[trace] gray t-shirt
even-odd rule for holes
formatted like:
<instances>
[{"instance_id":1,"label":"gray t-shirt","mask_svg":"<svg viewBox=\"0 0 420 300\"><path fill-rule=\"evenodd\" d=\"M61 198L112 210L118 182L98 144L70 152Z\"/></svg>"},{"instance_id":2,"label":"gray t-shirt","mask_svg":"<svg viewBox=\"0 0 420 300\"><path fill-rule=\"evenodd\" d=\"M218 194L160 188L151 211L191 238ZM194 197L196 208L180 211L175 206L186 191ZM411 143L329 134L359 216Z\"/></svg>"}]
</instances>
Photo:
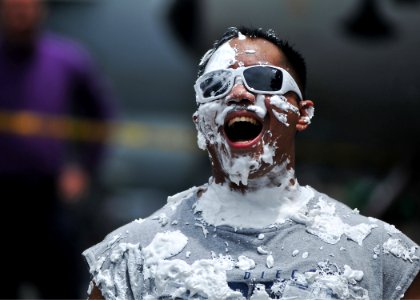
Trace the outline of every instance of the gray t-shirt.
<instances>
[{"instance_id":1,"label":"gray t-shirt","mask_svg":"<svg viewBox=\"0 0 420 300\"><path fill-rule=\"evenodd\" d=\"M394 227L379 220L362 216L336 200L307 187L313 191L313 196L307 204L304 213L300 216L261 230L232 228L228 226L215 227L205 223L198 212L194 210L198 189L192 189L170 200L167 205L148 218L131 222L108 235L102 242L88 249L83 253L89 265L93 280L106 299L400 299L411 283L420 269L418 246Z\"/></svg>"}]
</instances>

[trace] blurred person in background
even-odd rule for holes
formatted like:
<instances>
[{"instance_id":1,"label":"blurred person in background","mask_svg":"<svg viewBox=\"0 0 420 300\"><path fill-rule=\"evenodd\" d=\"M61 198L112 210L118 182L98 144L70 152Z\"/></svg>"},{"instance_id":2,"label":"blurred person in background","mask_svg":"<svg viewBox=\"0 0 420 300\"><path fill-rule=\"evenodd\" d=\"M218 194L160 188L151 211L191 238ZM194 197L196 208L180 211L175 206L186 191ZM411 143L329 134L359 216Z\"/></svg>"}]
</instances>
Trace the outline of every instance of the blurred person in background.
<instances>
[{"instance_id":1,"label":"blurred person in background","mask_svg":"<svg viewBox=\"0 0 420 300\"><path fill-rule=\"evenodd\" d=\"M114 110L103 81L98 74L89 55L84 48L74 41L43 31L41 26L46 14L45 2L39 0L0 0L0 181L2 246L1 250L3 279L0 291L0 298L17 298L23 283L30 283L35 287L41 298L78 298L80 247L80 225L74 217L74 208L80 200L86 198L93 182L104 151L104 143L108 130L104 122L110 119Z\"/></svg>"}]
</instances>

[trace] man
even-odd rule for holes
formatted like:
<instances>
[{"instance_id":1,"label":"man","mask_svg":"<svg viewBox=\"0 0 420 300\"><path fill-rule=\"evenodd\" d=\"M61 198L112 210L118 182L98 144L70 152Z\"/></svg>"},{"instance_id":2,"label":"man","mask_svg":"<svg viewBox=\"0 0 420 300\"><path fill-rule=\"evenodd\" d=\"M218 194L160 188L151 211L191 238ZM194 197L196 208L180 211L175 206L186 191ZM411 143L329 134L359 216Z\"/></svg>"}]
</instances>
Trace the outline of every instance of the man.
<instances>
[{"instance_id":1,"label":"man","mask_svg":"<svg viewBox=\"0 0 420 300\"><path fill-rule=\"evenodd\" d=\"M418 247L394 227L376 219L364 217L335 200L308 187L299 186L295 174L294 140L296 132L307 128L313 113L313 102L304 98L305 66L302 57L287 44L278 39L272 31L230 28L218 42L205 55L199 65L199 77L195 85L198 108L193 118L197 128L199 147L209 151L213 174L208 184L168 198L168 204L149 218L135 221L113 232L101 243L84 252L93 276L90 299L344 299L400 299L412 282L420 268Z\"/></svg>"},{"instance_id":2,"label":"man","mask_svg":"<svg viewBox=\"0 0 420 300\"><path fill-rule=\"evenodd\" d=\"M0 0L0 187L2 198L1 223L3 243L0 252L3 259L2 269L4 274L0 294L0 298L16 299L23 284L29 283L35 286L41 298L77 298L79 294L76 285L81 273L79 268L80 238L78 231L81 226L73 216L76 202L85 197L104 150L100 136L93 140L79 138L86 129L71 121L75 116L101 124L110 117L112 111L106 91L86 51L76 43L41 30L41 25L46 13L43 0ZM51 276L59 265L63 276ZM70 129L74 127L82 129L75 134Z\"/></svg>"}]
</instances>

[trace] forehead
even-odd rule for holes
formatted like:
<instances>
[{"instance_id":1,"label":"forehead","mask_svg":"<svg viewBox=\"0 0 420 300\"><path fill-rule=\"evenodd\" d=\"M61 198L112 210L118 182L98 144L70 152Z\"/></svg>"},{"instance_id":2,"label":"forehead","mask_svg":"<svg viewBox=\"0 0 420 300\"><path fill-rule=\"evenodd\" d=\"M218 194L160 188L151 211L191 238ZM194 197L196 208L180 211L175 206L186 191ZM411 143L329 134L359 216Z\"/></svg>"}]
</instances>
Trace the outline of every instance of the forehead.
<instances>
[{"instance_id":1,"label":"forehead","mask_svg":"<svg viewBox=\"0 0 420 300\"><path fill-rule=\"evenodd\" d=\"M277 46L270 42L264 39L258 38L254 38L245 37L241 38L235 38L229 41L229 45L235 50L235 64L231 66L234 67L256 65L260 65L258 64L266 65L266 64L278 66L284 66L286 62L283 54Z\"/></svg>"},{"instance_id":2,"label":"forehead","mask_svg":"<svg viewBox=\"0 0 420 300\"><path fill-rule=\"evenodd\" d=\"M288 70L289 68L286 57L276 45L262 38L252 38L241 35L240 37L232 39L222 45L214 52L206 66L204 73L220 69L235 68L242 66L259 65L272 65L281 67Z\"/></svg>"}]
</instances>

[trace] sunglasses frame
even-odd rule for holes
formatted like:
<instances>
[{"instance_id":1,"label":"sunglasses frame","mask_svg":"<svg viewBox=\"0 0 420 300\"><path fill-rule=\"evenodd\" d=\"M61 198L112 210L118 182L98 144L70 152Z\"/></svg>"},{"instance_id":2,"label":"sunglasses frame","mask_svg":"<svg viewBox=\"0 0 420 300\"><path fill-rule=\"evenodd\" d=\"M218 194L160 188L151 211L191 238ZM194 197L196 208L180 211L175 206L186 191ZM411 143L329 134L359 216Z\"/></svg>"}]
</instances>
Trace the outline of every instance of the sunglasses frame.
<instances>
[{"instance_id":1,"label":"sunglasses frame","mask_svg":"<svg viewBox=\"0 0 420 300\"><path fill-rule=\"evenodd\" d=\"M194 85L194 89L196 93L197 97L197 102L201 104L210 102L224 97L231 92L235 81L238 76L241 78L242 82L247 89L252 92L256 93L274 95L283 95L288 92L291 91L295 92L298 96L300 100L303 100L302 94L296 82L290 74L284 69L276 66L270 65L251 65L253 66L241 67L234 69L229 68L227 69L220 69L216 70L206 73L199 77ZM282 86L280 90L276 91L270 91L258 90L253 88L249 86L243 74L245 70L249 69L251 68L268 68L275 69L281 71L283 76L282 81ZM230 73L228 80L228 87L225 92L224 92L219 95L204 98L202 89L200 88L200 84L210 76L213 73L222 71L226 73Z\"/></svg>"}]
</instances>

